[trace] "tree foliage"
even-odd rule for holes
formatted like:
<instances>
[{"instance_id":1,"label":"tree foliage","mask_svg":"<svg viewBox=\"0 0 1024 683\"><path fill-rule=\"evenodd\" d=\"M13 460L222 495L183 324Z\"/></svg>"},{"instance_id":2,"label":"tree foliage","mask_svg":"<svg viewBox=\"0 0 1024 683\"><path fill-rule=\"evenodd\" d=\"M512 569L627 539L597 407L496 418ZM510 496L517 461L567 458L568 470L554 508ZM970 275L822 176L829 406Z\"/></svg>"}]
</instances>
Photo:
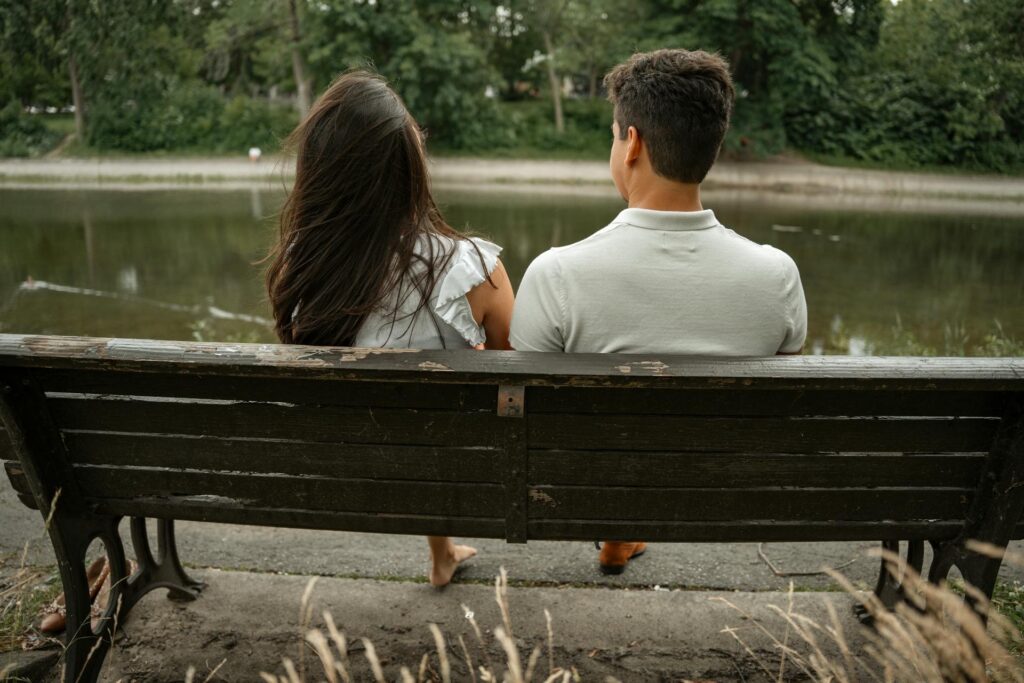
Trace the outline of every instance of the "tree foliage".
<instances>
[{"instance_id":1,"label":"tree foliage","mask_svg":"<svg viewBox=\"0 0 1024 683\"><path fill-rule=\"evenodd\" d=\"M51 0L47 2L0 0L0 100L28 107L65 107L80 100L85 139L95 148L140 151L186 149L242 150L253 144L272 148L295 122L302 107L301 79L317 93L346 68L369 66L389 79L437 146L485 153L506 150L599 150L607 145L608 107L600 105L601 75L636 50L677 47L718 51L731 62L739 97L726 149L733 156L761 156L792 148L816 155L903 166L949 166L1005 171L1024 169L1024 4L1002 0L749 0L442 0L103 0ZM39 127L13 109L5 114L9 130ZM50 135L21 150L41 151ZM72 98L71 74L77 74L78 98Z\"/></svg>"}]
</instances>

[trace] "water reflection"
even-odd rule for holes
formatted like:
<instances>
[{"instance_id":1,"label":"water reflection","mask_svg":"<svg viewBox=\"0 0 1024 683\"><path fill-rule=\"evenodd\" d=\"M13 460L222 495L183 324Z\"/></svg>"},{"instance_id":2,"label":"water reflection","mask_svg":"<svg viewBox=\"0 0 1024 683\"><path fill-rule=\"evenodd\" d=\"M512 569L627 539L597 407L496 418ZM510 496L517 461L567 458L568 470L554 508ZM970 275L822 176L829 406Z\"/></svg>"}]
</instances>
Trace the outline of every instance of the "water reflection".
<instances>
[{"instance_id":1,"label":"water reflection","mask_svg":"<svg viewBox=\"0 0 1024 683\"><path fill-rule=\"evenodd\" d=\"M192 337L272 340L269 330L259 323L210 313L214 311L267 317L259 261L274 238L275 226L266 216L280 206L281 193L257 191L114 191L0 190L0 331L187 339ZM800 267L810 310L809 350L825 353L920 352L969 351L1000 323L1006 336L1024 337L1024 216L989 205L931 205L903 202L893 210L872 210L874 200L822 197L809 199L775 198L732 192L709 192L705 203L716 211L721 221L749 239L778 246L792 255ZM515 284L530 261L545 248L577 241L608 223L622 207L621 201L602 192L598 196L446 191L439 197L450 223L488 236L504 246L503 259ZM28 279L119 294L116 298L20 287Z\"/></svg>"}]
</instances>

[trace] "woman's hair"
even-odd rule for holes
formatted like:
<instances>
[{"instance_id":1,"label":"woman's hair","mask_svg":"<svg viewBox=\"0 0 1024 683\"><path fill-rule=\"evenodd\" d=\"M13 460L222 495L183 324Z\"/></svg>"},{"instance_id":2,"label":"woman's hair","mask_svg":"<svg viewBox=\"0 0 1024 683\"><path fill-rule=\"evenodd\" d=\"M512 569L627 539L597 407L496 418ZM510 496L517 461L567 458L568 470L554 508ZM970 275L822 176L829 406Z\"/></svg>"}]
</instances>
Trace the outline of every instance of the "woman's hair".
<instances>
[{"instance_id":1,"label":"woman's hair","mask_svg":"<svg viewBox=\"0 0 1024 683\"><path fill-rule=\"evenodd\" d=\"M428 302L434 286L454 253L437 235L457 240L466 238L444 222L431 194L421 132L397 94L379 76L363 71L350 71L338 77L313 105L310 112L285 142L296 154L296 180L280 214L278 242L270 254L266 282L278 337L284 343L351 346L368 314L378 309L384 300L398 289L396 302L419 292L420 303L413 316ZM414 276L411 267L420 264Z\"/></svg>"}]
</instances>

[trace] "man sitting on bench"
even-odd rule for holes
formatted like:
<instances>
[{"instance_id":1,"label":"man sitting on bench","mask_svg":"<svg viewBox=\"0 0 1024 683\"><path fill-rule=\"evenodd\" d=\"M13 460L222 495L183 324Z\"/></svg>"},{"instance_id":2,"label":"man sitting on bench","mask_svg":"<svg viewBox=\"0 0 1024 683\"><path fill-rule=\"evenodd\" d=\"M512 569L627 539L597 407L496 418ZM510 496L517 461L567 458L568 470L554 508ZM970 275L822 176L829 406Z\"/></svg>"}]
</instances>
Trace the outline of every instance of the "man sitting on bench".
<instances>
[{"instance_id":1,"label":"man sitting on bench","mask_svg":"<svg viewBox=\"0 0 1024 683\"><path fill-rule=\"evenodd\" d=\"M605 76L609 100L614 104L610 169L616 188L628 205L610 224L579 243L551 249L532 262L521 283L514 310L510 341L516 350L615 353L666 353L723 356L762 356L800 352L805 341L807 314L798 268L788 255L773 247L752 242L720 224L713 213L701 205L700 186L717 157L727 129L734 100L734 91L727 63L717 55L699 51L669 49L635 55ZM620 574L630 559L645 552L645 542L607 541L601 549L599 564L603 573Z\"/></svg>"}]
</instances>

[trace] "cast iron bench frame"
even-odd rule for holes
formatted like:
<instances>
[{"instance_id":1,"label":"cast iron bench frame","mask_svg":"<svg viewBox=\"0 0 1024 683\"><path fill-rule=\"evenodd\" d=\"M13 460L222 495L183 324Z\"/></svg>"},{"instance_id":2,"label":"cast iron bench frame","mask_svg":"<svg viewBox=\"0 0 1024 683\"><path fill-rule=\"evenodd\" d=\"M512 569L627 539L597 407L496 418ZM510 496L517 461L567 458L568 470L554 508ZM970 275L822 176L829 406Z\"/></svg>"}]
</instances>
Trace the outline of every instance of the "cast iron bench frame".
<instances>
[{"instance_id":1,"label":"cast iron bench frame","mask_svg":"<svg viewBox=\"0 0 1024 683\"><path fill-rule=\"evenodd\" d=\"M881 540L890 551L905 543L906 564L921 572L926 541L934 550L928 580L941 581L953 569L990 597L1001 560L973 552L964 545L971 538L1003 547L1024 532L1018 525L1024 501L1024 359L792 357L753 359L467 351L405 351L15 335L0 335L0 415L9 437L0 438L0 458L20 499L46 519L67 600L65 681L96 681L116 624L146 592L164 586L176 598L195 599L203 584L187 576L177 555L174 519L303 528L502 538L508 541L613 539L686 542ZM114 588L98 630L91 627L84 553L99 538L111 560ZM882 566L875 592L888 607L901 598L901 585ZM139 569L129 578L118 523L127 516ZM145 518L157 519L157 552L150 546Z\"/></svg>"}]
</instances>

